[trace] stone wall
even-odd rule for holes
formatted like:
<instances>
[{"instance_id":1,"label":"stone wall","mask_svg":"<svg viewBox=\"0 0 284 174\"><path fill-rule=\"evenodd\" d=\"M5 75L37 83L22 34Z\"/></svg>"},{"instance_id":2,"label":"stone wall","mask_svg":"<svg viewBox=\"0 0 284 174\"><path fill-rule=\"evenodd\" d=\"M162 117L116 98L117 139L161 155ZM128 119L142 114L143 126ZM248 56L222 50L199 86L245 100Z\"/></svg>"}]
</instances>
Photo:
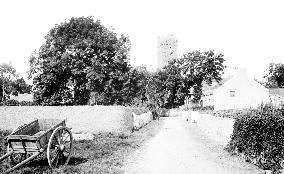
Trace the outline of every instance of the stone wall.
<instances>
[{"instance_id":1,"label":"stone wall","mask_svg":"<svg viewBox=\"0 0 284 174\"><path fill-rule=\"evenodd\" d=\"M183 112L178 109L171 109L169 110L168 111L166 115L168 117L176 117L181 116L182 113Z\"/></svg>"},{"instance_id":2,"label":"stone wall","mask_svg":"<svg viewBox=\"0 0 284 174\"><path fill-rule=\"evenodd\" d=\"M135 113L131 113L133 114L133 128L137 130L138 129L144 126L149 123L149 122L153 120L153 116L151 112L147 112L149 113L140 114L142 115L136 115Z\"/></svg>"},{"instance_id":3,"label":"stone wall","mask_svg":"<svg viewBox=\"0 0 284 174\"><path fill-rule=\"evenodd\" d=\"M103 133L107 132L120 133L131 132L133 125L133 119L131 109L121 106L10 106L6 107L2 106L0 109L0 129L11 130L15 129L16 127L25 123L28 123L35 119L53 118L62 119L66 119L67 127L72 127L72 132L77 133Z\"/></svg>"}]
</instances>

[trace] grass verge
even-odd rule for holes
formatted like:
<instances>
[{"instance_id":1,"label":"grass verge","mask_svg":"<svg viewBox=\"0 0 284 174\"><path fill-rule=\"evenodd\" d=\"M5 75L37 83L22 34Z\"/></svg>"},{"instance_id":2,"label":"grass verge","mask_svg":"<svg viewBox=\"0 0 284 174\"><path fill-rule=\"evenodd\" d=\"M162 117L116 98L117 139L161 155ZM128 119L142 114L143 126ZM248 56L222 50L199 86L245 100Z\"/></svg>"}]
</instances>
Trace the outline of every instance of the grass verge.
<instances>
[{"instance_id":1,"label":"grass verge","mask_svg":"<svg viewBox=\"0 0 284 174\"><path fill-rule=\"evenodd\" d=\"M94 136L94 140L74 141L74 152L68 166L63 167L55 169L51 169L48 165L45 153L39 158L32 161L14 172L13 173L17 174L21 174L34 173L39 174L46 173L44 174L78 173L96 173L100 174L115 173L125 173L122 171L122 167L127 156L143 145L145 141L157 134L163 125L163 120L154 120L144 127L137 131L134 131L131 135L117 134L99 134ZM0 172L7 168L7 164L3 165L3 161L0 165ZM3 135L0 139L0 144L3 144Z\"/></svg>"}]
</instances>

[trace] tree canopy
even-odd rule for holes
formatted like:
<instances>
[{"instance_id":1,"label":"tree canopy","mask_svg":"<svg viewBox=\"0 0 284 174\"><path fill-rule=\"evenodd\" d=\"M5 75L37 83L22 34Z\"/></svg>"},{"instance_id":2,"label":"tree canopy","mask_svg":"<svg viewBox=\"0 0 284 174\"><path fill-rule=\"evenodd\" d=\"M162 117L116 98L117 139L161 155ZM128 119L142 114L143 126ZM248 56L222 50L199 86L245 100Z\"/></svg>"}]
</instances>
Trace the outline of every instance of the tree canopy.
<instances>
[{"instance_id":1,"label":"tree canopy","mask_svg":"<svg viewBox=\"0 0 284 174\"><path fill-rule=\"evenodd\" d=\"M265 74L264 78L266 78L266 87L271 88L275 88L279 87L280 88L284 88L284 64L280 63L270 63L269 66L266 71Z\"/></svg>"},{"instance_id":2,"label":"tree canopy","mask_svg":"<svg viewBox=\"0 0 284 174\"><path fill-rule=\"evenodd\" d=\"M21 79L16 71L11 62L8 63L1 63L0 66L0 99L1 103L3 100L8 100L10 94L16 95L19 93L30 93L31 89L31 85L28 85L22 77Z\"/></svg>"},{"instance_id":3,"label":"tree canopy","mask_svg":"<svg viewBox=\"0 0 284 174\"><path fill-rule=\"evenodd\" d=\"M35 96L36 103L43 105L50 105L73 104L78 105L87 104L89 100L91 92L98 93L103 100L96 99L102 102L101 104L110 104L119 103L123 100L120 94L122 90L125 79L125 75L129 72L130 68L128 61L128 54L130 47L130 42L127 36L122 35L119 37L112 31L103 26L100 21L96 21L91 17L81 17L77 18L73 18L53 27L45 37L46 41L40 48L38 52L33 53L30 59L30 75L33 79Z\"/></svg>"},{"instance_id":4,"label":"tree canopy","mask_svg":"<svg viewBox=\"0 0 284 174\"><path fill-rule=\"evenodd\" d=\"M111 104L130 105L145 104L151 107L161 107L172 108L183 104L185 96L188 96L190 87L194 87L196 101L200 99L201 93L202 81L206 81L210 84L213 79L219 81L225 67L223 64L225 61L222 54L216 54L212 51L201 52L195 51L185 54L179 59L175 59L162 69L155 72L150 72L144 67L132 68L129 63L128 53L130 49L130 42L127 36L122 35L119 37L112 31L103 26L100 21L96 21L91 17L72 18L54 26L48 33L45 38L45 42L37 51L33 53L30 59L30 77L33 78L34 88L34 97L37 104L44 105L75 105L96 104L113 105Z\"/></svg>"},{"instance_id":5,"label":"tree canopy","mask_svg":"<svg viewBox=\"0 0 284 174\"><path fill-rule=\"evenodd\" d=\"M189 96L190 92L190 88L194 88L194 101L197 102L201 98L202 92L202 82L205 81L210 84L213 80L220 81L225 67L224 62L224 56L221 54L216 54L212 51L201 52L199 51L194 51L183 55L181 58L172 60L166 66L159 70L151 76L149 85L146 87L147 91L146 95L149 102L150 101L159 107L172 108L179 106L184 104L184 100L186 96Z\"/></svg>"},{"instance_id":6,"label":"tree canopy","mask_svg":"<svg viewBox=\"0 0 284 174\"><path fill-rule=\"evenodd\" d=\"M214 53L214 51L206 51L202 52L198 51L192 51L182 56L180 64L182 70L182 75L186 77L186 82L192 84L193 84L194 92L194 100L197 101L200 99L202 91L202 82L205 81L209 84L211 84L213 79L217 81L218 82L222 79L222 75L224 70L226 67L224 64L225 60L223 55Z\"/></svg>"}]
</instances>

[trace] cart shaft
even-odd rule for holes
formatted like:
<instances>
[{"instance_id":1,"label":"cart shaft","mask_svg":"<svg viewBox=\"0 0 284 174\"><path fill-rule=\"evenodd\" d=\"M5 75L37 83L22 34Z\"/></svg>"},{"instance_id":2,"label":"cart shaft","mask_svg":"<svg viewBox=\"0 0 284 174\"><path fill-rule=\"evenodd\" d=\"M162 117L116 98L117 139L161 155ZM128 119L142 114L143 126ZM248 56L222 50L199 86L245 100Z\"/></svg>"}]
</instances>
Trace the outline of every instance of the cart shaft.
<instances>
[{"instance_id":1,"label":"cart shaft","mask_svg":"<svg viewBox=\"0 0 284 174\"><path fill-rule=\"evenodd\" d=\"M4 160L5 159L14 153L12 152L14 151L11 151L7 153L1 157L0 156L0 161Z\"/></svg>"},{"instance_id":2,"label":"cart shaft","mask_svg":"<svg viewBox=\"0 0 284 174\"><path fill-rule=\"evenodd\" d=\"M30 157L26 159L20 163L10 169L9 168L6 172L5 170L5 174L9 173L13 171L23 165L37 157L40 153L41 152L38 152L36 153Z\"/></svg>"}]
</instances>

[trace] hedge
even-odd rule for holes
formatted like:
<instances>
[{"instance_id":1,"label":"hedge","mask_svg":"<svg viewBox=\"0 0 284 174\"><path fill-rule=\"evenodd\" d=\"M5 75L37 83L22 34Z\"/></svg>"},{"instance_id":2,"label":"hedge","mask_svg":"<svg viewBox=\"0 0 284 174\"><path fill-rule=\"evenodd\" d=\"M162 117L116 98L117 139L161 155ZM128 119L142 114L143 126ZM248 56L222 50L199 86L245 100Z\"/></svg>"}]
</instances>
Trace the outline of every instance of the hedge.
<instances>
[{"instance_id":1,"label":"hedge","mask_svg":"<svg viewBox=\"0 0 284 174\"><path fill-rule=\"evenodd\" d=\"M233 117L236 119L232 136L227 148L231 152L244 155L248 161L252 162L261 168L267 170L278 171L283 168L284 154L284 107L280 108L276 108L270 105L266 105L254 110L235 111L235 115ZM227 113L233 113L232 111Z\"/></svg>"},{"instance_id":2,"label":"hedge","mask_svg":"<svg viewBox=\"0 0 284 174\"><path fill-rule=\"evenodd\" d=\"M16 100L12 99L13 100L8 100L4 102L2 102L1 101L0 106L32 106L37 105L33 102L29 101L22 101L20 102Z\"/></svg>"},{"instance_id":3,"label":"hedge","mask_svg":"<svg viewBox=\"0 0 284 174\"><path fill-rule=\"evenodd\" d=\"M7 149L6 148L6 142L5 137L9 135L11 132L6 130L1 130L0 128L0 156L4 155L5 154Z\"/></svg>"}]
</instances>

